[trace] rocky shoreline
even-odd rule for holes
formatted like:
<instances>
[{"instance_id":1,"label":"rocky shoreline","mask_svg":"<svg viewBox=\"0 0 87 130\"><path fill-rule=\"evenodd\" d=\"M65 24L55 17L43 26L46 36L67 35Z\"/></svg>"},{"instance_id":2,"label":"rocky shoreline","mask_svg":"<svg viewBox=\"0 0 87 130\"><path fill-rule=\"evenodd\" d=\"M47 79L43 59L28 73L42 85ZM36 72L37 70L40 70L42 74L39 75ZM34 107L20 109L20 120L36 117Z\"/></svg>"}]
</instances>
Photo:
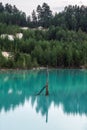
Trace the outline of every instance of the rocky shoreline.
<instances>
[{"instance_id":1,"label":"rocky shoreline","mask_svg":"<svg viewBox=\"0 0 87 130\"><path fill-rule=\"evenodd\" d=\"M15 70L18 70L16 71L21 70L43 70L47 69L47 67L43 67L45 66L41 67L34 67L29 69L25 68L0 68L0 71ZM83 66L79 66L81 67L48 67L49 70L50 69L87 69L87 67Z\"/></svg>"}]
</instances>

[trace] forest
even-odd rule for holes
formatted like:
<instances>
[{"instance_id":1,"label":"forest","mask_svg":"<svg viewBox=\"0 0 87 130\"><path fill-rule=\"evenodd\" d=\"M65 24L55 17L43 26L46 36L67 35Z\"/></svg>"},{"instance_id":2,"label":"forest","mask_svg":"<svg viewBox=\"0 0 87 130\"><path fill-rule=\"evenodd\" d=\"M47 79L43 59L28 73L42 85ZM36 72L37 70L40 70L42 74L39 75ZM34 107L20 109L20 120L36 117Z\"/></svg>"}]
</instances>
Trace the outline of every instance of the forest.
<instances>
[{"instance_id":1,"label":"forest","mask_svg":"<svg viewBox=\"0 0 87 130\"><path fill-rule=\"evenodd\" d=\"M68 68L82 68L82 67L86 68L87 66L87 7L85 6L81 6L81 7L76 5L74 6L69 5L68 7L65 7L63 11L58 13L53 14L48 4L44 3L42 5L38 5L36 10L33 10L31 15L27 16L24 12L20 11L15 5L13 6L9 4L4 5L0 2L0 68L11 68L16 69L14 68L25 69L29 69L34 67L45 66L53 67ZM23 33L23 38L19 39L15 36L13 41L8 38L9 37L2 38L1 35L4 34L12 35L16 36L17 33ZM2 52L9 52L10 56L7 58L2 55ZM24 30L20 27L28 27L28 29ZM38 29L38 27L42 27L42 29Z\"/></svg>"}]
</instances>

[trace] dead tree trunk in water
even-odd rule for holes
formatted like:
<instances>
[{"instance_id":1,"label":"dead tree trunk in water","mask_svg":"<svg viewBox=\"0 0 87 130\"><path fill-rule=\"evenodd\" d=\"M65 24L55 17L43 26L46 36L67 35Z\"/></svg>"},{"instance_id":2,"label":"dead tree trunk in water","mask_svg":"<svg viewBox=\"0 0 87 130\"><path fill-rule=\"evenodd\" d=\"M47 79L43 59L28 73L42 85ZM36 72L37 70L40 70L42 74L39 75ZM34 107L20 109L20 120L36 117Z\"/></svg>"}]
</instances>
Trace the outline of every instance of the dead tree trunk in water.
<instances>
[{"instance_id":1,"label":"dead tree trunk in water","mask_svg":"<svg viewBox=\"0 0 87 130\"><path fill-rule=\"evenodd\" d=\"M47 70L46 74L47 78L46 85L46 94L44 95L48 96L49 95L48 84L48 67L47 65Z\"/></svg>"},{"instance_id":2,"label":"dead tree trunk in water","mask_svg":"<svg viewBox=\"0 0 87 130\"><path fill-rule=\"evenodd\" d=\"M40 95L46 87L47 86L44 86L37 95Z\"/></svg>"},{"instance_id":3,"label":"dead tree trunk in water","mask_svg":"<svg viewBox=\"0 0 87 130\"><path fill-rule=\"evenodd\" d=\"M48 96L49 94L48 87L48 83L46 83L46 94L44 95Z\"/></svg>"},{"instance_id":4,"label":"dead tree trunk in water","mask_svg":"<svg viewBox=\"0 0 87 130\"><path fill-rule=\"evenodd\" d=\"M47 65L46 77L46 84L40 91L37 95L39 95L43 92L44 88L46 91L45 95L48 96L49 95L48 82L48 67Z\"/></svg>"}]
</instances>

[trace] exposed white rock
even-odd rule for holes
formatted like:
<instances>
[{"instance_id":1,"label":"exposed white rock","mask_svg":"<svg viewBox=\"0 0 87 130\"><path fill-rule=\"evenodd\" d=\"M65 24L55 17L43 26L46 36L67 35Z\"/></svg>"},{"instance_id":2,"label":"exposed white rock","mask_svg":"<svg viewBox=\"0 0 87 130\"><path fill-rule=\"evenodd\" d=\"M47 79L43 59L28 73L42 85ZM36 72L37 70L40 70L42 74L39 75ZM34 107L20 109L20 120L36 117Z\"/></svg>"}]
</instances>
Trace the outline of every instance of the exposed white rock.
<instances>
[{"instance_id":1,"label":"exposed white rock","mask_svg":"<svg viewBox=\"0 0 87 130\"><path fill-rule=\"evenodd\" d=\"M5 39L7 37L10 41L14 41L14 35L2 34L1 33L1 38Z\"/></svg>"},{"instance_id":2,"label":"exposed white rock","mask_svg":"<svg viewBox=\"0 0 87 130\"><path fill-rule=\"evenodd\" d=\"M21 33L17 33L16 36L16 38L21 39L23 38L23 34Z\"/></svg>"},{"instance_id":3,"label":"exposed white rock","mask_svg":"<svg viewBox=\"0 0 87 130\"><path fill-rule=\"evenodd\" d=\"M21 27L22 30L28 30L30 28L26 27Z\"/></svg>"},{"instance_id":4,"label":"exposed white rock","mask_svg":"<svg viewBox=\"0 0 87 130\"><path fill-rule=\"evenodd\" d=\"M14 35L8 35L8 39L11 41L14 41Z\"/></svg>"},{"instance_id":5,"label":"exposed white rock","mask_svg":"<svg viewBox=\"0 0 87 130\"><path fill-rule=\"evenodd\" d=\"M5 39L5 38L9 36L6 34L1 34L1 38Z\"/></svg>"},{"instance_id":6,"label":"exposed white rock","mask_svg":"<svg viewBox=\"0 0 87 130\"><path fill-rule=\"evenodd\" d=\"M39 25L38 30L43 30L43 28L44 27L40 26Z\"/></svg>"},{"instance_id":7,"label":"exposed white rock","mask_svg":"<svg viewBox=\"0 0 87 130\"><path fill-rule=\"evenodd\" d=\"M2 55L8 59L10 55L9 52L2 52Z\"/></svg>"}]
</instances>

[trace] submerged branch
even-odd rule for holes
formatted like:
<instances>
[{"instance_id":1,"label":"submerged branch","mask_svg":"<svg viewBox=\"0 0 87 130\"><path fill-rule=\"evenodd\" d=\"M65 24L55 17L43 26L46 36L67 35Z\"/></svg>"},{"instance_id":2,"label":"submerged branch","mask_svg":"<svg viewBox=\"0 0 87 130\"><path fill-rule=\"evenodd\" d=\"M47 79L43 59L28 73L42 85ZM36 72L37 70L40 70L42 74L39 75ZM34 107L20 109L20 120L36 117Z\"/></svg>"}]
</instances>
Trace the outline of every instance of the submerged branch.
<instances>
[{"instance_id":1,"label":"submerged branch","mask_svg":"<svg viewBox=\"0 0 87 130\"><path fill-rule=\"evenodd\" d=\"M39 95L43 92L46 87L46 84L40 91L37 95Z\"/></svg>"}]
</instances>

